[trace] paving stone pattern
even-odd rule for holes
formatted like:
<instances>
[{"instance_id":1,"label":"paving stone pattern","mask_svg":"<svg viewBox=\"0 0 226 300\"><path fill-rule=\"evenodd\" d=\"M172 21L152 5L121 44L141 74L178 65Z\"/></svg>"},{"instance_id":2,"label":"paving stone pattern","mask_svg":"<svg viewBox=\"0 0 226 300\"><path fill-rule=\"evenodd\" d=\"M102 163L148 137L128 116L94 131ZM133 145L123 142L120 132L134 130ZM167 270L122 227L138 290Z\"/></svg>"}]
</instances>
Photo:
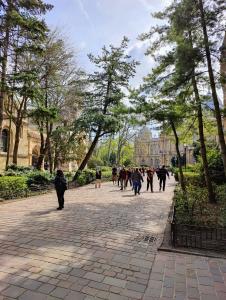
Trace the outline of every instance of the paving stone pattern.
<instances>
[{"instance_id":1,"label":"paving stone pattern","mask_svg":"<svg viewBox=\"0 0 226 300\"><path fill-rule=\"evenodd\" d=\"M181 300L189 299L214 300L226 300L226 260L222 259L218 259L196 256L171 253L158 252L153 265L148 285L148 287L145 292L144 300L174 299Z\"/></svg>"},{"instance_id":2,"label":"paving stone pattern","mask_svg":"<svg viewBox=\"0 0 226 300\"><path fill-rule=\"evenodd\" d=\"M65 210L61 211L56 211L57 203L55 193L33 197L20 201L14 201L0 205L0 300L18 299L23 300L81 300L104 299L117 300L150 299L174 299L176 281L169 274L179 274L176 278L182 277L179 272L184 272L186 266L182 263L176 264L178 257L159 255L156 258L157 248L161 241L173 195L174 183L172 179L168 184L165 193L153 193L143 191L140 196L133 196L131 190L121 191L110 183L105 183L101 189L96 189L91 185L66 192ZM212 293L211 285L213 278L218 281L218 296L224 293L223 287L225 283L225 263L220 264L217 260L213 266L214 276L206 276L198 272L198 289L189 287L189 295L196 296L203 294L202 290L205 286ZM141 237L147 233L157 237L157 241L153 244L144 243ZM191 285L195 279L189 277ZM155 186L157 191L157 182L155 178ZM180 284L182 290L184 282ZM156 294L151 295L153 289ZM201 272L207 270L200 268ZM155 278L150 277L154 274ZM184 296L180 293L180 297Z\"/></svg>"}]
</instances>

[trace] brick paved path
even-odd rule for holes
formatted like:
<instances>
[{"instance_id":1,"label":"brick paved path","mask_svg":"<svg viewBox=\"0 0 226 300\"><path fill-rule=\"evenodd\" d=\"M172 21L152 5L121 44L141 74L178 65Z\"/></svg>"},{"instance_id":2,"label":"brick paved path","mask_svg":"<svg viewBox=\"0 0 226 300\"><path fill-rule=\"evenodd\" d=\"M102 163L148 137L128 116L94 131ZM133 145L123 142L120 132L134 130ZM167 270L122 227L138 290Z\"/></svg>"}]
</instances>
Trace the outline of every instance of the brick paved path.
<instances>
[{"instance_id":1,"label":"brick paved path","mask_svg":"<svg viewBox=\"0 0 226 300\"><path fill-rule=\"evenodd\" d=\"M163 300L175 299L179 300L190 299L213 300L226 300L226 260L189 255L184 255L180 254L159 252L156 257L153 266L149 282L148 288L145 293L144 300L153 300L151 299L159 300L159 299Z\"/></svg>"},{"instance_id":2,"label":"brick paved path","mask_svg":"<svg viewBox=\"0 0 226 300\"><path fill-rule=\"evenodd\" d=\"M95 190L93 185L66 192L66 202L64 211L56 211L57 203L55 193L40 196L0 205L0 299L39 300L52 300L56 299L77 300L84 299L88 300L97 299L123 300L136 299L159 299L159 295L150 295L154 282L156 285L153 290L158 290L165 296L165 284L173 284L167 275L171 268L168 264L168 259L161 255L156 258L153 271L157 278L150 277L157 247L160 244L170 205L173 191L173 181L168 181L167 192L161 193L143 192L140 196L134 197L131 191L119 191L117 187L108 182L100 189ZM157 238L154 244L143 242L142 237L146 232ZM225 278L225 269L214 268L220 272L219 278ZM172 298L172 285L167 295ZM218 287L223 289L222 281ZM157 191L157 182L154 183ZM169 262L173 262L170 257Z\"/></svg>"}]
</instances>

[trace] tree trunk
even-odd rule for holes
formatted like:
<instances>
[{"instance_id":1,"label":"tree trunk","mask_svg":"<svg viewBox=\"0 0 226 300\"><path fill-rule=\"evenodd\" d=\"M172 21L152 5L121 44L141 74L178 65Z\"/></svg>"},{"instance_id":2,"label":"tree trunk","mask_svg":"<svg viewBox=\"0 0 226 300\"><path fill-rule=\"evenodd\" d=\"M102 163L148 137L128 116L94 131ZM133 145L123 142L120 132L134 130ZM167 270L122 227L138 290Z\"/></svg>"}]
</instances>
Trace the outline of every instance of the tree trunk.
<instances>
[{"instance_id":1,"label":"tree trunk","mask_svg":"<svg viewBox=\"0 0 226 300\"><path fill-rule=\"evenodd\" d=\"M208 194L209 202L215 203L216 202L215 195L213 189L211 178L210 176L208 163L206 149L204 133L203 124L203 119L202 108L199 93L197 86L197 83L194 75L192 79L192 82L196 100L197 106L198 125L199 131L199 136L201 149L201 153L203 164L205 178L205 182L208 190Z\"/></svg>"},{"instance_id":2,"label":"tree trunk","mask_svg":"<svg viewBox=\"0 0 226 300\"><path fill-rule=\"evenodd\" d=\"M10 154L11 136L12 120L13 108L13 96L12 96L9 107L10 107L9 110L10 110L9 113L9 134L8 139L7 152L6 165L5 167L6 171L9 164Z\"/></svg>"},{"instance_id":3,"label":"tree trunk","mask_svg":"<svg viewBox=\"0 0 226 300\"><path fill-rule=\"evenodd\" d=\"M17 165L18 161L18 152L20 140L20 133L21 123L18 123L17 125L16 123L15 139L13 153L13 164Z\"/></svg>"},{"instance_id":4,"label":"tree trunk","mask_svg":"<svg viewBox=\"0 0 226 300\"><path fill-rule=\"evenodd\" d=\"M175 125L173 121L174 120L170 120L170 124L173 132L174 134L175 140L175 144L178 160L178 165L180 176L180 182L182 190L184 193L185 195L186 193L186 186L184 178L184 176L182 168L181 160L181 156L179 148L179 140Z\"/></svg>"},{"instance_id":5,"label":"tree trunk","mask_svg":"<svg viewBox=\"0 0 226 300\"><path fill-rule=\"evenodd\" d=\"M53 124L51 122L49 126L47 121L46 131L47 129L47 134L46 143L48 156L49 168L50 173L52 174L53 170L53 166L52 149L51 141L50 137L52 133Z\"/></svg>"},{"instance_id":6,"label":"tree trunk","mask_svg":"<svg viewBox=\"0 0 226 300\"><path fill-rule=\"evenodd\" d=\"M208 190L208 198L210 203L215 203L216 201L211 179L209 171L209 167L207 157L204 132L203 124L203 120L202 107L199 92L195 75L195 69L194 64L193 62L192 75L192 83L195 96L195 98L197 106L197 114L198 120L199 136L201 149L201 153L203 164L205 178L205 182ZM193 44L191 32L189 32L189 34L191 46L193 49Z\"/></svg>"},{"instance_id":7,"label":"tree trunk","mask_svg":"<svg viewBox=\"0 0 226 300\"><path fill-rule=\"evenodd\" d=\"M87 164L97 144L100 137L101 129L102 128L99 128L93 141L92 142L90 147L85 157L79 167L75 175L73 180L76 180L78 177L80 172L83 171Z\"/></svg>"},{"instance_id":8,"label":"tree trunk","mask_svg":"<svg viewBox=\"0 0 226 300\"><path fill-rule=\"evenodd\" d=\"M9 47L10 27L10 15L12 8L12 1L10 0L8 2L8 9L6 15L6 22L4 30L5 34L5 38L3 40L3 48L2 52L3 52L2 58L1 71L1 77L0 96L0 140L1 138L2 133L2 129L4 114L4 100L6 92L6 75L7 69L8 53Z\"/></svg>"},{"instance_id":9,"label":"tree trunk","mask_svg":"<svg viewBox=\"0 0 226 300\"><path fill-rule=\"evenodd\" d=\"M39 155L36 168L39 170L43 169L42 168L43 162L46 152L45 142L44 139L44 135L42 131L40 131L41 144L40 147L40 155Z\"/></svg>"},{"instance_id":10,"label":"tree trunk","mask_svg":"<svg viewBox=\"0 0 226 300\"><path fill-rule=\"evenodd\" d=\"M226 146L225 142L224 135L222 120L221 114L216 88L215 80L212 66L212 62L210 50L209 45L209 40L208 36L204 9L202 0L199 0L199 7L201 15L201 20L204 39L205 49L207 61L210 83L215 110L215 115L217 123L219 141L221 150L222 159L223 159L224 169L225 177L226 175Z\"/></svg>"}]
</instances>

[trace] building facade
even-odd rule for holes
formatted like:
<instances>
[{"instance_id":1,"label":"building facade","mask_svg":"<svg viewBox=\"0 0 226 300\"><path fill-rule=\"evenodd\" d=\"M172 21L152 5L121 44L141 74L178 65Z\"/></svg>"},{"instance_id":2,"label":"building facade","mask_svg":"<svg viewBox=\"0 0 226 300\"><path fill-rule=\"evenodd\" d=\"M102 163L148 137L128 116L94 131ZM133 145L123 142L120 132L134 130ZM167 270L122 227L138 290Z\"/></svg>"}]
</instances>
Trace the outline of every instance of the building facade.
<instances>
[{"instance_id":1,"label":"building facade","mask_svg":"<svg viewBox=\"0 0 226 300\"><path fill-rule=\"evenodd\" d=\"M31 167L31 166L35 167L40 153L40 147L41 141L39 132L35 125L29 119L25 119L21 128L17 164L19 166ZM9 124L9 118L4 114L3 128L2 135L0 143L0 173L4 171L6 166L7 152L8 148L8 144L10 143L9 148L9 166L13 161L13 150L15 139L15 134L16 130L15 126L13 122L11 124L11 131ZM62 164L61 168L66 171L73 171L77 170L78 166L77 161L72 161ZM44 168L44 162L43 164L43 170ZM8 133L10 129L10 134Z\"/></svg>"},{"instance_id":2,"label":"building facade","mask_svg":"<svg viewBox=\"0 0 226 300\"><path fill-rule=\"evenodd\" d=\"M158 167L162 165L171 166L171 161L173 157L177 157L175 146L175 142L173 136L162 134L157 138L153 138L152 135L151 130L146 127L143 127L136 137L134 143L134 159L137 166L149 166ZM185 155L187 165L194 163L193 152L193 147L186 145L180 145L180 152L182 156Z\"/></svg>"}]
</instances>

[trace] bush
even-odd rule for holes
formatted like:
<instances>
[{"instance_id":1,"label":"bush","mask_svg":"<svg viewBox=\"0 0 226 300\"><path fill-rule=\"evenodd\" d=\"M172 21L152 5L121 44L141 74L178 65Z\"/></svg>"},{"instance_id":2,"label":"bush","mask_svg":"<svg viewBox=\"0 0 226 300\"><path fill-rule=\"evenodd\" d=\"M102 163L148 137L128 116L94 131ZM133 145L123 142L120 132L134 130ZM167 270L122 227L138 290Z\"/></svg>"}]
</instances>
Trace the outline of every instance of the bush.
<instances>
[{"instance_id":1,"label":"bush","mask_svg":"<svg viewBox=\"0 0 226 300\"><path fill-rule=\"evenodd\" d=\"M112 168L108 166L103 166L102 168L101 166L101 171L104 172L110 171L111 173L112 169Z\"/></svg>"},{"instance_id":2,"label":"bush","mask_svg":"<svg viewBox=\"0 0 226 300\"><path fill-rule=\"evenodd\" d=\"M27 183L27 179L26 177L10 176L3 176L1 177L0 178L0 197L4 199L10 199L14 198L23 197L25 196L28 189Z\"/></svg>"},{"instance_id":3,"label":"bush","mask_svg":"<svg viewBox=\"0 0 226 300\"><path fill-rule=\"evenodd\" d=\"M184 172L184 176L186 185L190 185L203 187L205 184L204 178L198 173L190 172Z\"/></svg>"},{"instance_id":4,"label":"bush","mask_svg":"<svg viewBox=\"0 0 226 300\"><path fill-rule=\"evenodd\" d=\"M46 186L48 185L52 182L53 178L53 174L52 176L49 172L39 171L32 171L34 172L29 173L27 177L27 183L30 188L32 185L39 186Z\"/></svg>"},{"instance_id":5,"label":"bush","mask_svg":"<svg viewBox=\"0 0 226 300\"><path fill-rule=\"evenodd\" d=\"M104 162L100 159L96 158L91 158L88 162L87 166L89 167L87 168L94 169L99 166L104 166Z\"/></svg>"},{"instance_id":6,"label":"bush","mask_svg":"<svg viewBox=\"0 0 226 300\"><path fill-rule=\"evenodd\" d=\"M86 169L81 172L80 173L76 181L77 181L77 183L81 186L82 186L91 182L95 179L95 172L94 170Z\"/></svg>"},{"instance_id":7,"label":"bush","mask_svg":"<svg viewBox=\"0 0 226 300\"><path fill-rule=\"evenodd\" d=\"M203 187L189 185L187 188L187 192L186 197L183 193L179 187L175 191L174 197L176 216L176 222L179 224L185 224L201 226L208 226L212 227L225 226L226 222L226 204L225 200L226 196L226 185L220 187L216 187L216 196L218 200L218 204L213 204L209 203L208 199L208 195L207 188Z\"/></svg>"},{"instance_id":8,"label":"bush","mask_svg":"<svg viewBox=\"0 0 226 300\"><path fill-rule=\"evenodd\" d=\"M212 181L218 185L220 184L224 184L226 182L226 178L225 178L223 162L219 149L216 147L213 148L209 148L207 152L207 157L209 168L209 170ZM202 177L204 177L204 170L202 162L200 157L199 171Z\"/></svg>"},{"instance_id":9,"label":"bush","mask_svg":"<svg viewBox=\"0 0 226 300\"><path fill-rule=\"evenodd\" d=\"M220 212L221 218L221 222L222 226L226 227L226 184L215 187L217 188L216 189L216 197L217 201L221 207L221 214Z\"/></svg>"},{"instance_id":10,"label":"bush","mask_svg":"<svg viewBox=\"0 0 226 300\"><path fill-rule=\"evenodd\" d=\"M104 171L102 172L102 176L103 180L111 180L112 176L112 171L111 170L109 171Z\"/></svg>"},{"instance_id":11,"label":"bush","mask_svg":"<svg viewBox=\"0 0 226 300\"><path fill-rule=\"evenodd\" d=\"M33 168L31 167L19 166L12 164L7 167L6 171L10 171L11 170L15 172L18 172L27 173L33 170Z\"/></svg>"},{"instance_id":12,"label":"bush","mask_svg":"<svg viewBox=\"0 0 226 300\"><path fill-rule=\"evenodd\" d=\"M6 176L23 176L27 174L28 174L33 171L33 169L29 167L19 166L15 165L11 164L13 165L8 166L5 173L3 174Z\"/></svg>"}]
</instances>

